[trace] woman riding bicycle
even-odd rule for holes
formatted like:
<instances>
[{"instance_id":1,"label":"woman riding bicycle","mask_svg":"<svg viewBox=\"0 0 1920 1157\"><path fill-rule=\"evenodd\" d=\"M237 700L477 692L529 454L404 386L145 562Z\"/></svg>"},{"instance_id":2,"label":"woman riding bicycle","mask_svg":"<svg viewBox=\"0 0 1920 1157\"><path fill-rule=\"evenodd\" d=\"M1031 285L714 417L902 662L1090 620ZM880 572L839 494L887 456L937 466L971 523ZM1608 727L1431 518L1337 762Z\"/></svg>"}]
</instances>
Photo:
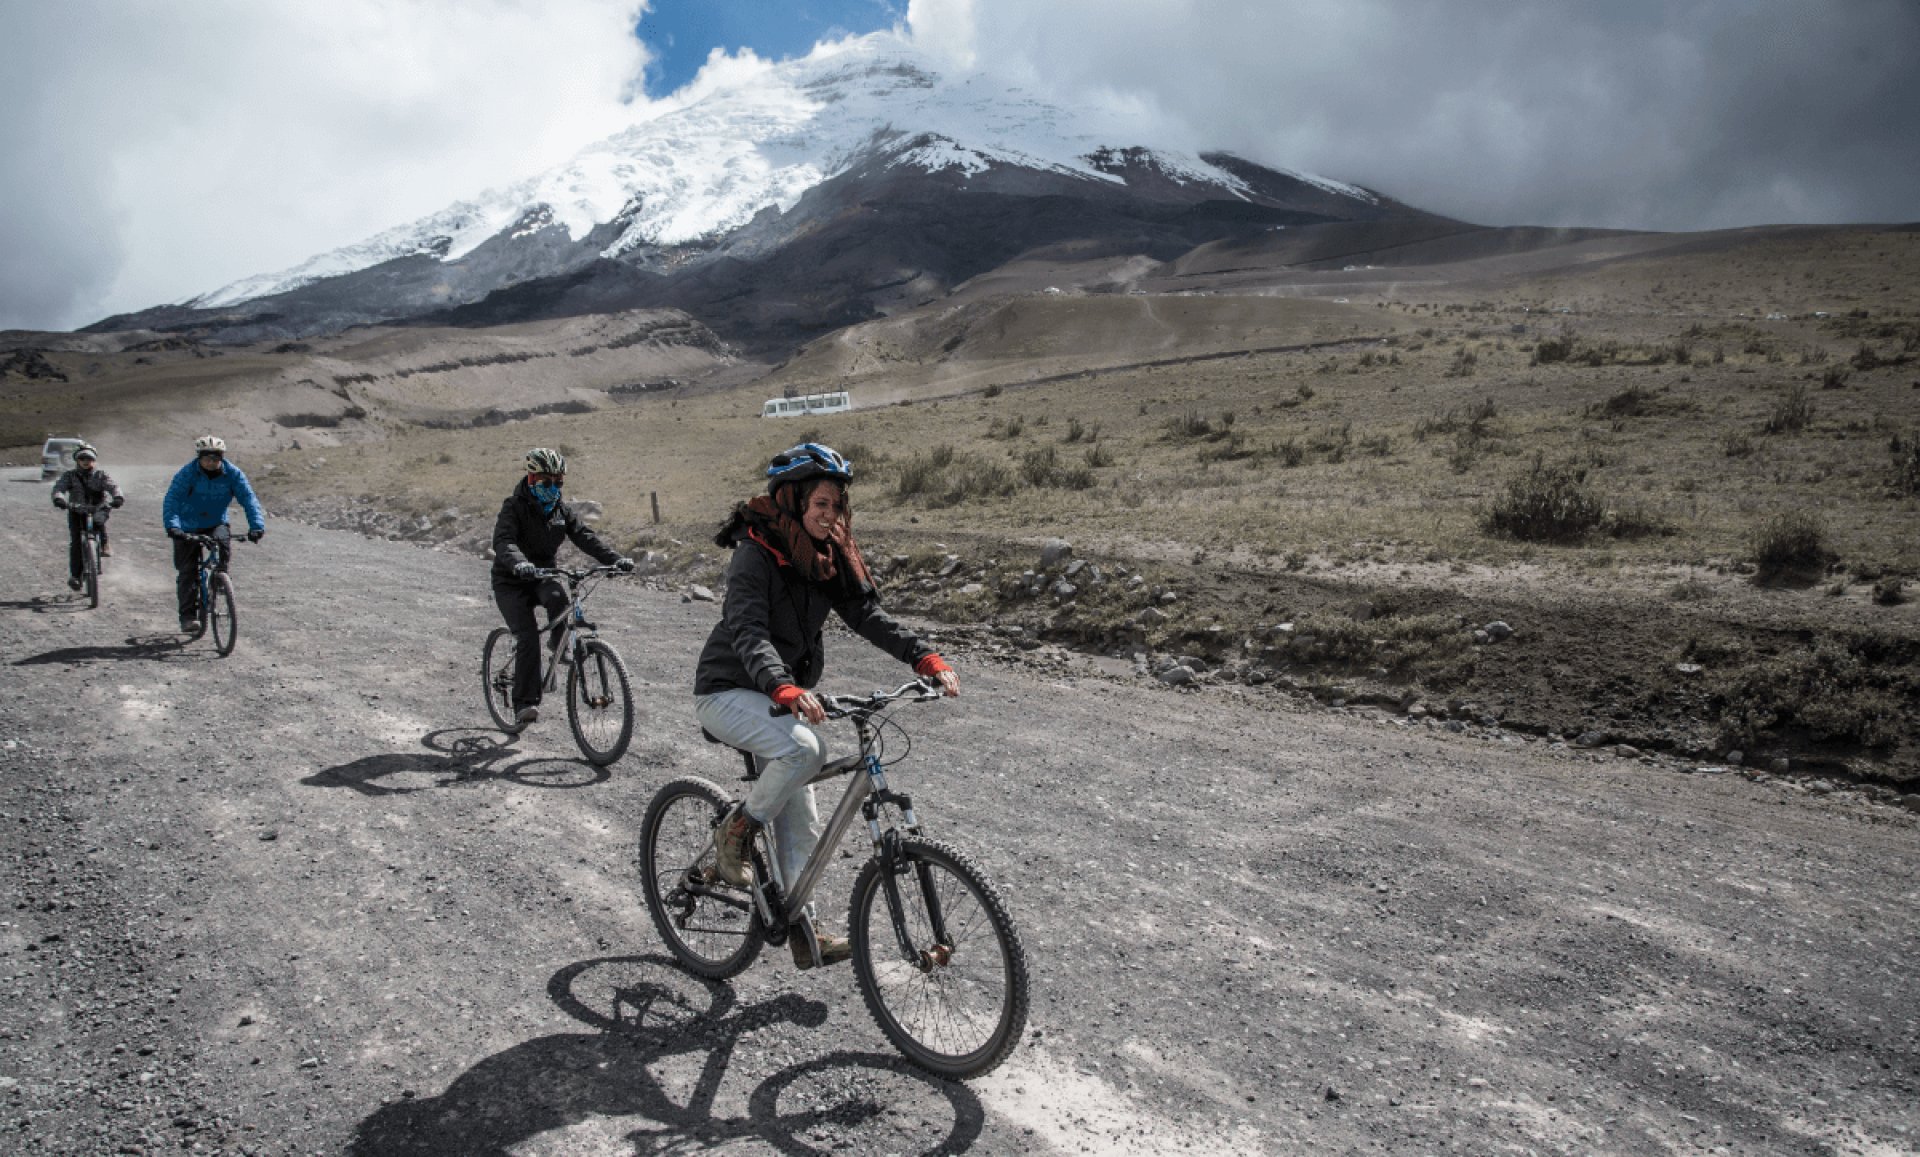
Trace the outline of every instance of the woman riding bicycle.
<instances>
[{"instance_id":1,"label":"woman riding bicycle","mask_svg":"<svg viewBox=\"0 0 1920 1157\"><path fill-rule=\"evenodd\" d=\"M851 532L847 488L852 480L851 463L828 447L806 442L775 456L767 470L768 494L737 505L713 541L732 550L721 617L699 656L694 687L696 716L709 735L758 757L762 770L744 801L726 814L717 833L717 872L730 883L742 887L750 882L745 850L754 832L767 823L773 824L782 879L796 880L817 842L818 817L810 779L825 763L825 742L813 726L825 722L824 706L811 691L824 671L823 625L829 611L836 612L855 633L939 683L947 695L958 695L958 678L940 656L882 610L871 576ZM843 962L852 954L847 939L822 933L817 947L823 963ZM812 965L810 946L790 937L795 963L804 969ZM792 713L774 718L773 705Z\"/></svg>"},{"instance_id":2,"label":"woman riding bicycle","mask_svg":"<svg viewBox=\"0 0 1920 1157\"><path fill-rule=\"evenodd\" d=\"M492 587L496 603L516 642L512 703L518 728L536 721L542 696L540 629L534 610L545 607L550 624L556 624L571 603L567 588L557 578L538 578L537 570L553 568L559 547L568 540L597 561L631 571L634 564L588 528L562 499L566 468L565 457L553 449L533 448L525 456L525 477L502 504L493 535Z\"/></svg>"},{"instance_id":3,"label":"woman riding bicycle","mask_svg":"<svg viewBox=\"0 0 1920 1157\"><path fill-rule=\"evenodd\" d=\"M106 528L107 510L124 505L125 498L120 488L104 470L96 467L97 453L91 445L82 443L73 453L75 467L59 476L52 489L52 504L67 511L70 534L70 589L79 590L82 585L82 541L87 525L87 514L72 509L73 505L98 507L96 514L101 557L111 557Z\"/></svg>"}]
</instances>

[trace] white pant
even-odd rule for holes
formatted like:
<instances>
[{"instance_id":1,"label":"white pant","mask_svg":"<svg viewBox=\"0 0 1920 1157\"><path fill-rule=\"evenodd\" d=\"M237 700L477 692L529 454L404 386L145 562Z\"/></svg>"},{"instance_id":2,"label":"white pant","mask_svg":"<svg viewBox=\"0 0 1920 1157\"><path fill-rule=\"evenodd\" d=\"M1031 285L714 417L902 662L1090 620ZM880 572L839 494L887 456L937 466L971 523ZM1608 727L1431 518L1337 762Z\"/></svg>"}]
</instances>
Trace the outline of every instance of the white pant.
<instances>
[{"instance_id":1,"label":"white pant","mask_svg":"<svg viewBox=\"0 0 1920 1157\"><path fill-rule=\"evenodd\" d=\"M814 793L809 781L827 761L824 737L795 715L770 716L773 703L768 696L752 690L734 689L695 697L695 716L706 730L726 744L756 755L761 771L744 801L749 817L772 828L779 862L774 866L783 889L795 882L815 848L820 828Z\"/></svg>"}]
</instances>

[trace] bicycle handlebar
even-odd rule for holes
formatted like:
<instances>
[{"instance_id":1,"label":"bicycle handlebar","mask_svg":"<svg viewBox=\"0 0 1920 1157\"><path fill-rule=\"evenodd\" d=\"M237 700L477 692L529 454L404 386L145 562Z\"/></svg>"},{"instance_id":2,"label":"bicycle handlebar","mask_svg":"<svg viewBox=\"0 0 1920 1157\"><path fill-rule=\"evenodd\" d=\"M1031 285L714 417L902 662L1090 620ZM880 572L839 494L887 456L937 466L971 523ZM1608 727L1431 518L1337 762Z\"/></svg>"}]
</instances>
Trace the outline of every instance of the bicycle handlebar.
<instances>
[{"instance_id":1,"label":"bicycle handlebar","mask_svg":"<svg viewBox=\"0 0 1920 1157\"><path fill-rule=\"evenodd\" d=\"M877 690L865 696L837 695L819 695L827 719L832 720L864 714L870 715L890 703L898 701L925 702L941 698L944 692L924 679L917 678L904 684L890 692ZM769 715L775 717L792 713L790 709L775 705L769 708Z\"/></svg>"},{"instance_id":2,"label":"bicycle handlebar","mask_svg":"<svg viewBox=\"0 0 1920 1157\"><path fill-rule=\"evenodd\" d=\"M574 585L596 575L624 573L615 564L602 564L585 570L574 571L563 568L536 568L534 578L541 579L563 577Z\"/></svg>"}]
</instances>

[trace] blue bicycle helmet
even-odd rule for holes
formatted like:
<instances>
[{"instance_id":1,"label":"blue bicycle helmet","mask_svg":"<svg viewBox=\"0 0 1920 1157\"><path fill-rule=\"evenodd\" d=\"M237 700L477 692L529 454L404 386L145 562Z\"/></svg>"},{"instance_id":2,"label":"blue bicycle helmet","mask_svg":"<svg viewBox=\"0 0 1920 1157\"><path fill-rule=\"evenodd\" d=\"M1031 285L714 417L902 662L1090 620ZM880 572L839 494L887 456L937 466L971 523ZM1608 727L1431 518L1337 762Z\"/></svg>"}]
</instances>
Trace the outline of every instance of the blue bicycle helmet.
<instances>
[{"instance_id":1,"label":"blue bicycle helmet","mask_svg":"<svg viewBox=\"0 0 1920 1157\"><path fill-rule=\"evenodd\" d=\"M769 494L784 483L809 481L821 478L831 479L843 485L851 484L852 477L852 463L829 447L810 442L795 446L775 456L766 471Z\"/></svg>"}]
</instances>

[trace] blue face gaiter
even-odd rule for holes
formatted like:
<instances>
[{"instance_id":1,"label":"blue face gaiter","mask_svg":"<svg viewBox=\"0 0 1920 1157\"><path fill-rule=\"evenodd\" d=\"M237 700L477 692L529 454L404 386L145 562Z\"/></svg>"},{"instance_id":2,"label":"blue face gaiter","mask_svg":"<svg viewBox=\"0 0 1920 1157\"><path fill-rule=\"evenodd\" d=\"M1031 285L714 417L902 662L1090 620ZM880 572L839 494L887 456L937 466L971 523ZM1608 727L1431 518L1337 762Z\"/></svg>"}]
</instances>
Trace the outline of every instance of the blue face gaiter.
<instances>
[{"instance_id":1,"label":"blue face gaiter","mask_svg":"<svg viewBox=\"0 0 1920 1157\"><path fill-rule=\"evenodd\" d=\"M551 483L530 484L530 492L540 504L544 513L551 514L561 497L562 489L561 484Z\"/></svg>"}]
</instances>

